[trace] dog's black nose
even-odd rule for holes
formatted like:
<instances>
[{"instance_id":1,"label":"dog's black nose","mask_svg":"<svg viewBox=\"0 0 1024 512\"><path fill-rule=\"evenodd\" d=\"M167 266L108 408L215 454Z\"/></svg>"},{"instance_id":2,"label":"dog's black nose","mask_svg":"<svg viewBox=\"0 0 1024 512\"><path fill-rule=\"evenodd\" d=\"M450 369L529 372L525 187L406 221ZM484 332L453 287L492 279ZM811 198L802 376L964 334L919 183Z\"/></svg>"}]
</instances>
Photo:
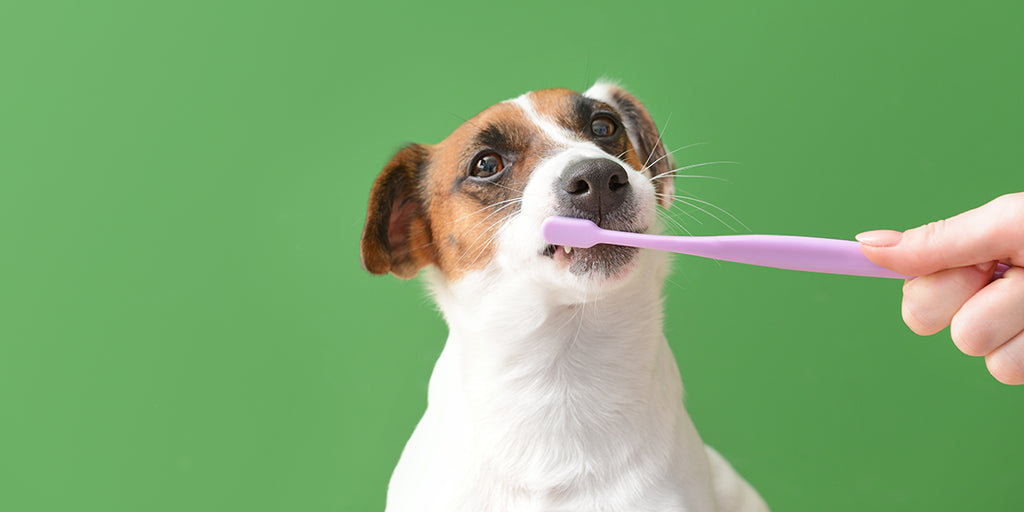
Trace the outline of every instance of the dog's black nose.
<instances>
[{"instance_id":1,"label":"dog's black nose","mask_svg":"<svg viewBox=\"0 0 1024 512\"><path fill-rule=\"evenodd\" d=\"M609 159L599 158L580 161L571 165L564 170L561 177L561 198L580 211L600 215L613 211L623 203L629 190L628 174L621 165Z\"/></svg>"}]
</instances>

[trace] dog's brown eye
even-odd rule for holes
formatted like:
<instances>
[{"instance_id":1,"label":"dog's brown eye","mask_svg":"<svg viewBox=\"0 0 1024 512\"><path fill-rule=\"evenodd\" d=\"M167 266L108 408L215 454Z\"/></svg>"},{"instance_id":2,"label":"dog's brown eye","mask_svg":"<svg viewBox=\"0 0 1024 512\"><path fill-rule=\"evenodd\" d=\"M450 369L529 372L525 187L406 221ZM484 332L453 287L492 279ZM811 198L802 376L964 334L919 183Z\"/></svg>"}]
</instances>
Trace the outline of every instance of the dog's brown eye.
<instances>
[{"instance_id":1,"label":"dog's brown eye","mask_svg":"<svg viewBox=\"0 0 1024 512\"><path fill-rule=\"evenodd\" d=\"M598 137L607 137L613 135L616 130L616 125L613 119L607 116L597 116L591 122L591 130L594 135Z\"/></svg>"},{"instance_id":2,"label":"dog's brown eye","mask_svg":"<svg viewBox=\"0 0 1024 512\"><path fill-rule=\"evenodd\" d=\"M500 172L503 168L503 162L499 155L493 153L489 153L477 157L472 166L471 171L472 176L480 178L489 178Z\"/></svg>"}]
</instances>

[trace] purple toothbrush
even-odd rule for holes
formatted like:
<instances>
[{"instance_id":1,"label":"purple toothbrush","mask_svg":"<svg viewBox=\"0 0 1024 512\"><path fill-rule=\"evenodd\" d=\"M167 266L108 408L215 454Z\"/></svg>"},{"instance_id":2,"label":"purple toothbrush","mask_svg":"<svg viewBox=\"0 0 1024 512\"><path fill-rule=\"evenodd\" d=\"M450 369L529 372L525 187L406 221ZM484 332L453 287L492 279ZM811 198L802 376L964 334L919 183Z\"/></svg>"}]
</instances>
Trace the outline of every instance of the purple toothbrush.
<instances>
[{"instance_id":1,"label":"purple toothbrush","mask_svg":"<svg viewBox=\"0 0 1024 512\"><path fill-rule=\"evenodd\" d=\"M587 248L597 244L609 244L668 251L726 261L784 269L833 274L906 279L911 278L874 264L862 254L859 242L854 241L796 236L772 235L682 236L651 235L602 229L589 220L554 216L545 220L541 229L542 236L548 243L572 247ZM1008 267L1000 264L993 279L999 278Z\"/></svg>"}]
</instances>

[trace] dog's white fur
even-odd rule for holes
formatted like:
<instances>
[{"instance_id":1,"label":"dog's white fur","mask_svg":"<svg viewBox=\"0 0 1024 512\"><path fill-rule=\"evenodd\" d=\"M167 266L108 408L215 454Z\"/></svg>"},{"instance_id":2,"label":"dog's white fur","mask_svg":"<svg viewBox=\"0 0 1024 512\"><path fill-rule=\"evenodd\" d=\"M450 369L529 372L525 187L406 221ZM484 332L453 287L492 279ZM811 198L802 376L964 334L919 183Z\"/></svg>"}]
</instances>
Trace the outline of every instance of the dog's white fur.
<instances>
[{"instance_id":1,"label":"dog's white fur","mask_svg":"<svg viewBox=\"0 0 1024 512\"><path fill-rule=\"evenodd\" d=\"M450 283L433 267L424 272L451 332L430 380L427 409L404 450L389 487L387 512L584 511L767 511L761 498L718 453L704 445L683 406L683 388L675 359L662 332L662 285L669 269L666 253L643 250L617 277L575 276L553 259L537 256L545 244L539 233L542 220L553 213L557 178L566 165L584 158L612 158L624 166L638 198L643 224L656 229L655 192L650 177L538 115L526 95L513 100L537 127L563 147L534 170L525 189L520 212L508 218L498 232L496 253L489 265ZM584 95L610 103L606 85L599 82Z\"/></svg>"}]
</instances>

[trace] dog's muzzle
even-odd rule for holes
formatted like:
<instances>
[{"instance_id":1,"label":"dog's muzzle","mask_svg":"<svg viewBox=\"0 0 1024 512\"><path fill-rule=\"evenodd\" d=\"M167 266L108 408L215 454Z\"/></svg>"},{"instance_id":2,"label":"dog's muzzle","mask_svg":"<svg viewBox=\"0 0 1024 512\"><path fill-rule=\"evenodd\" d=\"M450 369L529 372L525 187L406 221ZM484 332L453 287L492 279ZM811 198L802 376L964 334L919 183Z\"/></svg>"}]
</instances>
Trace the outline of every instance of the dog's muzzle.
<instances>
[{"instance_id":1,"label":"dog's muzzle","mask_svg":"<svg viewBox=\"0 0 1024 512\"><path fill-rule=\"evenodd\" d=\"M606 158L595 158L577 161L565 168L554 186L557 205L555 213L564 216L588 219L605 228L632 231L641 231L647 227L637 225L638 210L634 191L630 184L628 171L616 161ZM580 249L550 245L541 254L568 263L569 272L578 275L600 275L606 277L614 277L632 261L638 252L636 248L599 244L590 248Z\"/></svg>"}]
</instances>

